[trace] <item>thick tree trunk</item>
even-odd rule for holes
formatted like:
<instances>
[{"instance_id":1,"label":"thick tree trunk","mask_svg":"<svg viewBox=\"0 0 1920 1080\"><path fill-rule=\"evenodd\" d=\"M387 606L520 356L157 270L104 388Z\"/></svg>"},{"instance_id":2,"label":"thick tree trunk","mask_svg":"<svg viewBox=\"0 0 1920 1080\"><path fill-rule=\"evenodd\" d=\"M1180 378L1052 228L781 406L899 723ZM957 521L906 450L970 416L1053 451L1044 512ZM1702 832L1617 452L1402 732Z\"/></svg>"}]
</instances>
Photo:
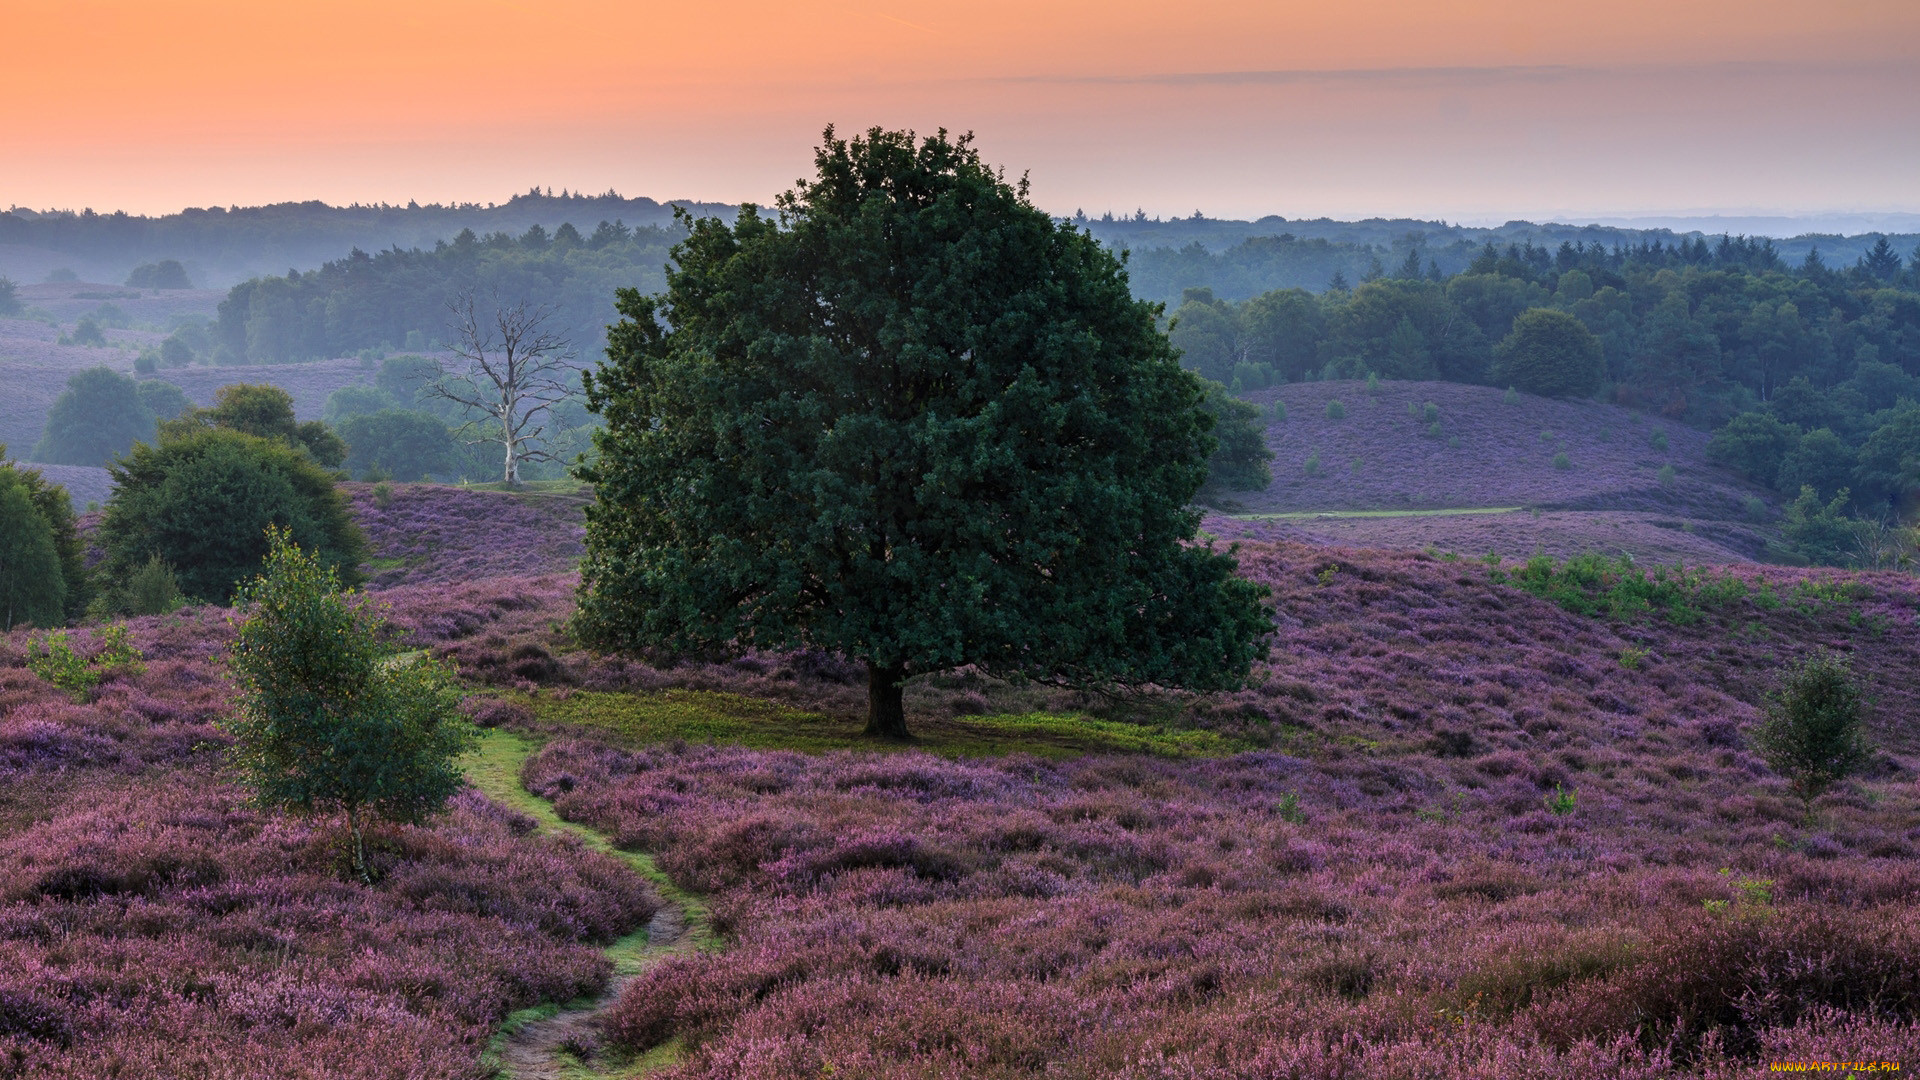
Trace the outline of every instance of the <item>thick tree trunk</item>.
<instances>
[{"instance_id":1,"label":"thick tree trunk","mask_svg":"<svg viewBox=\"0 0 1920 1080\"><path fill-rule=\"evenodd\" d=\"M904 666L880 667L869 660L869 707L868 722L865 732L866 736L898 741L907 741L910 737L905 720L903 698L903 685L906 675Z\"/></svg>"}]
</instances>

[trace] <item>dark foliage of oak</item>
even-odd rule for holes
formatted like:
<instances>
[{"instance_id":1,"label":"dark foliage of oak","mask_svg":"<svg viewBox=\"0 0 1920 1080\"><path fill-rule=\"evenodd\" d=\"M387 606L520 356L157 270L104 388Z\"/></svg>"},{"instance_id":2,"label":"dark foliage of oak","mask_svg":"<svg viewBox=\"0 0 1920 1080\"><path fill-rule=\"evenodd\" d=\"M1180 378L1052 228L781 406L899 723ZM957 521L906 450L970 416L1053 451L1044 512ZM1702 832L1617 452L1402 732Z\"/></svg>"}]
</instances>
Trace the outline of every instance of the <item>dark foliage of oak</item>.
<instances>
[{"instance_id":1,"label":"dark foliage of oak","mask_svg":"<svg viewBox=\"0 0 1920 1080\"><path fill-rule=\"evenodd\" d=\"M1189 544L1199 519L1189 507L1215 448L1199 385L1154 324L1155 306L1132 299L1119 261L1082 232L1057 224L982 162L968 141L877 130L846 142L828 134L816 157L818 178L781 197L779 223L746 207L731 228L715 218L694 221L661 298L624 290L604 365L586 381L592 407L606 417L598 464L580 471L599 491L589 516L578 630L590 644L616 649L827 648L867 663L870 732L905 737L900 683L914 674L970 664L1011 676L1217 688L1241 682L1269 625L1259 587L1237 578L1232 557Z\"/></svg>"}]
</instances>

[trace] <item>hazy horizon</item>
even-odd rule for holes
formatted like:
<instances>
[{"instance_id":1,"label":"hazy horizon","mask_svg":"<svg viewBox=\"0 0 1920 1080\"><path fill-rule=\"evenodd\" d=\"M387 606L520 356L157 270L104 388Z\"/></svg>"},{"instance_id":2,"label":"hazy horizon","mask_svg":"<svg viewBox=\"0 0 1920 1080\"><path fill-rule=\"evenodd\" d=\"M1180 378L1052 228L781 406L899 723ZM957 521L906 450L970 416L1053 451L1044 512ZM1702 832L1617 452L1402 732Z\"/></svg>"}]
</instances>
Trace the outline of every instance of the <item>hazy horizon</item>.
<instances>
[{"instance_id":1,"label":"hazy horizon","mask_svg":"<svg viewBox=\"0 0 1920 1080\"><path fill-rule=\"evenodd\" d=\"M0 203L157 213L213 203L486 201L531 185L763 204L808 170L822 126L973 130L987 159L1032 178L1035 201L1051 210L1229 218L1408 217L1468 222L1697 216L1782 217L1920 213L1920 129L1907 113L1920 94L1920 7L1895 0L1850 0L1814 9L1777 0L1676 5L1639 0L1599 10L1558 11L1505 0L1431 6L1404 0L1371 0L1333 10L1307 5L981 2L960 13L931 3L852 2L814 12L753 0L722 12L580 0L533 6L424 0L333 5L323 14L204 0L152 6L121 0L59 5L31 0L13 21L20 41L84 43L84 49L36 48L0 73L0 87L17 103Z\"/></svg>"}]
</instances>

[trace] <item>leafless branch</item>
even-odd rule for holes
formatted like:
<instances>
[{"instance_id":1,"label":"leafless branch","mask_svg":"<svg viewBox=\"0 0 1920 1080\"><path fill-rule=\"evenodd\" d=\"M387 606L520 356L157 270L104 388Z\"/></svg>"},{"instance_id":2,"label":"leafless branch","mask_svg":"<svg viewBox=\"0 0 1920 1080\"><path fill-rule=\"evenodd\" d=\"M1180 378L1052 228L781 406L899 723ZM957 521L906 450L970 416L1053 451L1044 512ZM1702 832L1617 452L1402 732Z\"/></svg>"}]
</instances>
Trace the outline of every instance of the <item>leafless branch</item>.
<instances>
[{"instance_id":1,"label":"leafless branch","mask_svg":"<svg viewBox=\"0 0 1920 1080\"><path fill-rule=\"evenodd\" d=\"M580 369L571 341L546 325L554 309L526 302L503 303L496 292L487 305L480 304L469 290L450 303L453 363L440 360L438 377L424 388L427 393L486 415L484 420L471 421L464 429L477 435L468 441L498 444L503 448L503 481L517 483L520 462L553 459L539 443L552 409L574 390Z\"/></svg>"}]
</instances>

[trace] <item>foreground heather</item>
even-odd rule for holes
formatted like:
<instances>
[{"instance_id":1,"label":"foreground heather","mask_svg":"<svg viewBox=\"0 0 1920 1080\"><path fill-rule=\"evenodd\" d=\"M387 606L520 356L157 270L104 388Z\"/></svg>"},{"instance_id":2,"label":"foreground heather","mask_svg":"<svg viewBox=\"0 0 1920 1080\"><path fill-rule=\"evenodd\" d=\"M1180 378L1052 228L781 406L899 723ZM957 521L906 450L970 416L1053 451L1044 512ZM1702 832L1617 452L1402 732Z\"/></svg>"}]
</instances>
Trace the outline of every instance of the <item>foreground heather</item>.
<instances>
[{"instance_id":1,"label":"foreground heather","mask_svg":"<svg viewBox=\"0 0 1920 1080\"><path fill-rule=\"evenodd\" d=\"M953 762L925 755L793 754L710 748L623 750L560 740L528 764L525 780L567 815L650 852L680 884L709 893L719 927L738 936L725 954L670 961L630 987L614 1012L609 1034L636 1050L678 1038L694 1050L675 1076L1545 1076L1739 1074L1767 1055L1805 1058L1844 1042L1898 1061L1920 1051L1920 970L1909 960L1920 943L1920 869L1910 857L1915 804L1909 785L1877 785L1824 807L1821 832L1803 830L1779 786L1741 766L1690 777L1669 806L1641 798L1642 781L1582 777L1577 808L1553 814L1526 763L1355 759L1319 764L1266 752L1199 764L1111 758Z\"/></svg>"},{"instance_id":2,"label":"foreground heather","mask_svg":"<svg viewBox=\"0 0 1920 1080\"><path fill-rule=\"evenodd\" d=\"M19 634L0 649L0 1074L63 1077L475 1077L485 1039L511 1009L598 991L611 972L598 947L650 918L658 902L646 885L616 860L533 834L533 822L468 792L432 828L386 828L372 839L377 886L361 887L346 872L340 826L256 812L218 772L216 718L231 695L218 661L226 631L220 612L138 621L134 638L150 659L146 673L107 681L89 702L74 704L22 668Z\"/></svg>"}]
</instances>

